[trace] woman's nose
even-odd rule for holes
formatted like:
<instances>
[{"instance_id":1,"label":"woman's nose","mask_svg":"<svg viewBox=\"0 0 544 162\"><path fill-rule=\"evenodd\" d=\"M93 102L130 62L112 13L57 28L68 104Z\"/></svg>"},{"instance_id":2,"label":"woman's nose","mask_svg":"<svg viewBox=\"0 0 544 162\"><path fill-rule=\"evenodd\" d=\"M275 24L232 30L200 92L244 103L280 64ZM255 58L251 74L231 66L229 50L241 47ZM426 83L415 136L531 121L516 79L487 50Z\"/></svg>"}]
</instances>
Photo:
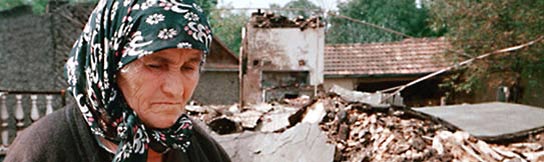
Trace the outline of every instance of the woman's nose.
<instances>
[{"instance_id":1,"label":"woman's nose","mask_svg":"<svg viewBox=\"0 0 544 162\"><path fill-rule=\"evenodd\" d=\"M183 94L184 87L183 86L183 80L181 76L174 74L170 74L166 76L162 82L161 89L167 96L167 97L180 98Z\"/></svg>"}]
</instances>

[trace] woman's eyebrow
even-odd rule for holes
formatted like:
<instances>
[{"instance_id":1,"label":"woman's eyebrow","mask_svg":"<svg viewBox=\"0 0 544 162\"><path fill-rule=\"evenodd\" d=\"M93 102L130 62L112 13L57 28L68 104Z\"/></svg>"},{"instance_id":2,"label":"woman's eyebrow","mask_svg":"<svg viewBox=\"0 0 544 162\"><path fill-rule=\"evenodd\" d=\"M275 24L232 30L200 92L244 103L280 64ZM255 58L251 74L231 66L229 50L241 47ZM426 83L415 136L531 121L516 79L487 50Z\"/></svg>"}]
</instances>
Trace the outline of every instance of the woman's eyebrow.
<instances>
[{"instance_id":1,"label":"woman's eyebrow","mask_svg":"<svg viewBox=\"0 0 544 162\"><path fill-rule=\"evenodd\" d=\"M188 62L192 62L190 63L196 62L200 63L202 61L201 57L195 57L191 58Z\"/></svg>"},{"instance_id":2,"label":"woman's eyebrow","mask_svg":"<svg viewBox=\"0 0 544 162\"><path fill-rule=\"evenodd\" d=\"M171 63L172 61L164 57L160 56L152 56L154 57L149 57L149 59L145 61L152 61L160 63Z\"/></svg>"},{"instance_id":3,"label":"woman's eyebrow","mask_svg":"<svg viewBox=\"0 0 544 162\"><path fill-rule=\"evenodd\" d=\"M171 63L175 62L165 57L161 56L154 56L152 57L148 57L150 58L146 61L155 61L161 63ZM191 58L186 62L192 63L197 62L195 63L200 63L202 60L201 56L196 56Z\"/></svg>"}]
</instances>

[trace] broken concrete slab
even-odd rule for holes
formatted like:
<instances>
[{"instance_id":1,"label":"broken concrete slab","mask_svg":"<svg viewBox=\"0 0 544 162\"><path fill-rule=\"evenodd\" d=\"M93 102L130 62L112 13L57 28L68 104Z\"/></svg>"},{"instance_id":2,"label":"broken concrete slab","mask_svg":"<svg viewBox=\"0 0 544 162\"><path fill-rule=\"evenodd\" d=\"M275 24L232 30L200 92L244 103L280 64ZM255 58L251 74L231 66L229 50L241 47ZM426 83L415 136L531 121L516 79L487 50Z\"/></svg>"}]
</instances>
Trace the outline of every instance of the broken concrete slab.
<instances>
[{"instance_id":1,"label":"broken concrete slab","mask_svg":"<svg viewBox=\"0 0 544 162\"><path fill-rule=\"evenodd\" d=\"M282 133L261 133L246 131L242 133L219 136L214 137L225 149L233 161L247 161L258 162L281 161L323 162L328 162L333 161L335 146L331 144L327 143L327 138L326 136L317 124L304 123L300 123Z\"/></svg>"},{"instance_id":2,"label":"broken concrete slab","mask_svg":"<svg viewBox=\"0 0 544 162\"><path fill-rule=\"evenodd\" d=\"M185 107L185 108L187 111L199 113L204 113L208 111L208 109L209 108L198 105L188 105L186 106Z\"/></svg>"},{"instance_id":3,"label":"broken concrete slab","mask_svg":"<svg viewBox=\"0 0 544 162\"><path fill-rule=\"evenodd\" d=\"M299 108L285 107L276 107L275 109L268 113L263 115L262 118L262 124L260 128L257 128L262 132L272 132L281 130L286 128L291 125L290 124L289 117L296 113Z\"/></svg>"},{"instance_id":4,"label":"broken concrete slab","mask_svg":"<svg viewBox=\"0 0 544 162\"><path fill-rule=\"evenodd\" d=\"M254 129L257 125L259 120L262 116L264 113L265 112L254 110L248 110L241 113L235 114L234 113L234 117L239 119L243 128Z\"/></svg>"},{"instance_id":5,"label":"broken concrete slab","mask_svg":"<svg viewBox=\"0 0 544 162\"><path fill-rule=\"evenodd\" d=\"M301 161L316 162L320 161L327 162L333 160L335 149L334 145L327 143L328 139L320 128L318 124L314 124L300 123L280 134L276 139L278 142L271 140L265 140L266 142L261 145L260 149L264 155L270 154L274 156L264 156L259 159L261 161L292 161L292 159L297 159L297 161ZM269 147L274 145L277 147Z\"/></svg>"},{"instance_id":6,"label":"broken concrete slab","mask_svg":"<svg viewBox=\"0 0 544 162\"><path fill-rule=\"evenodd\" d=\"M249 108L255 110L263 112L267 112L271 110L273 107L273 106L267 103L257 103L259 104L250 105Z\"/></svg>"},{"instance_id":7,"label":"broken concrete slab","mask_svg":"<svg viewBox=\"0 0 544 162\"><path fill-rule=\"evenodd\" d=\"M323 119L327 113L326 109L325 111L324 103L320 101L317 101L317 102L307 109L305 114L302 120L302 122L311 123L320 123Z\"/></svg>"},{"instance_id":8,"label":"broken concrete slab","mask_svg":"<svg viewBox=\"0 0 544 162\"><path fill-rule=\"evenodd\" d=\"M483 139L493 139L511 135L541 128L544 128L544 109L525 105L497 102L492 102L488 103L467 105L457 105L414 108L414 110L439 118L459 128L468 132L474 136Z\"/></svg>"},{"instance_id":9,"label":"broken concrete slab","mask_svg":"<svg viewBox=\"0 0 544 162\"><path fill-rule=\"evenodd\" d=\"M229 112L234 113L239 113L241 111L239 105L235 104L235 105L230 106L228 109Z\"/></svg>"},{"instance_id":10,"label":"broken concrete slab","mask_svg":"<svg viewBox=\"0 0 544 162\"><path fill-rule=\"evenodd\" d=\"M304 107L306 105L311 103L312 101L312 99L307 95L303 95L297 98L291 99L283 99L283 103L284 102L288 105L295 107Z\"/></svg>"}]
</instances>

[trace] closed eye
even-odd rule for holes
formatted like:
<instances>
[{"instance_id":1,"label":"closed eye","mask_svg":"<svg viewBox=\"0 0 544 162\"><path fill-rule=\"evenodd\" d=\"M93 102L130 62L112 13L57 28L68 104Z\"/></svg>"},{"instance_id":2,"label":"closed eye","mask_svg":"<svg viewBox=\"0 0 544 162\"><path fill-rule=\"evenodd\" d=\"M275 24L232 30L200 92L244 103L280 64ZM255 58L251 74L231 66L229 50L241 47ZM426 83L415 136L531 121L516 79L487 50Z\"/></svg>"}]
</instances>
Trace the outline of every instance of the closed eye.
<instances>
[{"instance_id":1,"label":"closed eye","mask_svg":"<svg viewBox=\"0 0 544 162\"><path fill-rule=\"evenodd\" d=\"M184 66L180 68L183 70L188 71L190 71L197 69L196 68L192 66Z\"/></svg>"},{"instance_id":2,"label":"closed eye","mask_svg":"<svg viewBox=\"0 0 544 162\"><path fill-rule=\"evenodd\" d=\"M147 67L155 69L161 68L162 66L158 64L146 64Z\"/></svg>"}]
</instances>

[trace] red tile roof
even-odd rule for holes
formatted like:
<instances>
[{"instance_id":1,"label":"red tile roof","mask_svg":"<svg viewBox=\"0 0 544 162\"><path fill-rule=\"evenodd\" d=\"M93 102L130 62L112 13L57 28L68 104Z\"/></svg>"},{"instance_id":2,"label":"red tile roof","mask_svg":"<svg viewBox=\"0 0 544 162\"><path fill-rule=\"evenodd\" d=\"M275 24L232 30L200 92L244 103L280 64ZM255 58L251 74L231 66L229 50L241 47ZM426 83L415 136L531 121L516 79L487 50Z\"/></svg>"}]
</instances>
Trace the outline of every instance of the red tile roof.
<instances>
[{"instance_id":1,"label":"red tile roof","mask_svg":"<svg viewBox=\"0 0 544 162\"><path fill-rule=\"evenodd\" d=\"M446 49L450 46L444 38L420 38L416 39L408 39L397 42L362 44L345 44L327 45L325 49L325 75L400 75L421 74L433 72L452 65L452 61L446 61L444 56Z\"/></svg>"}]
</instances>

